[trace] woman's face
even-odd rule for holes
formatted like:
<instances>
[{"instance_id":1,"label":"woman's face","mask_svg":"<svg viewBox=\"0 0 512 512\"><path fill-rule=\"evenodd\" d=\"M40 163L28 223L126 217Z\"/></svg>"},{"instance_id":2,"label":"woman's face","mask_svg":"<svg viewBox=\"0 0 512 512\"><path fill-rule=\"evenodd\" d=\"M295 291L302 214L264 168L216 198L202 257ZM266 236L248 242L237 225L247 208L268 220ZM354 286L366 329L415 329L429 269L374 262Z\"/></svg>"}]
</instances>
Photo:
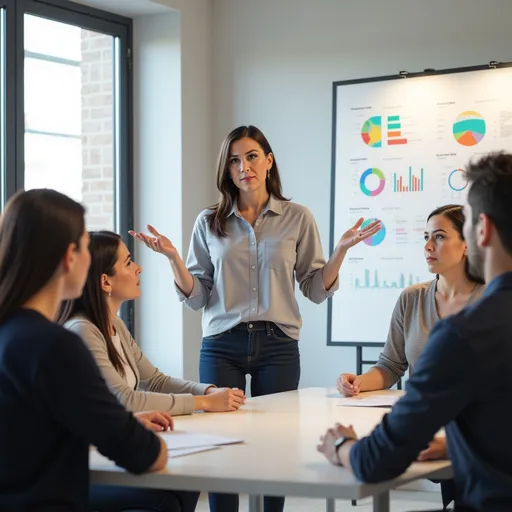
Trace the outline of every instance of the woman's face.
<instances>
[{"instance_id":1,"label":"woman's face","mask_svg":"<svg viewBox=\"0 0 512 512\"><path fill-rule=\"evenodd\" d=\"M120 241L117 251L117 260L113 268L114 272L114 276L109 276L103 274L102 279L103 281L102 286L105 291L111 294L108 296L113 300L117 301L121 303L127 300L137 299L140 295L140 275L142 268L132 261L130 252L124 242Z\"/></svg>"},{"instance_id":2,"label":"woman's face","mask_svg":"<svg viewBox=\"0 0 512 512\"><path fill-rule=\"evenodd\" d=\"M271 168L273 163L273 154L265 155L263 149L259 143L248 137L232 142L230 149L228 159L228 168L230 176L236 186L243 192L254 192L262 187L266 187L266 181L268 172Z\"/></svg>"},{"instance_id":3,"label":"woman's face","mask_svg":"<svg viewBox=\"0 0 512 512\"><path fill-rule=\"evenodd\" d=\"M467 247L466 243L448 218L441 214L431 217L427 223L424 234L425 238L425 242L424 251L429 271L435 274L442 274L460 265L464 265L467 251Z\"/></svg>"}]
</instances>

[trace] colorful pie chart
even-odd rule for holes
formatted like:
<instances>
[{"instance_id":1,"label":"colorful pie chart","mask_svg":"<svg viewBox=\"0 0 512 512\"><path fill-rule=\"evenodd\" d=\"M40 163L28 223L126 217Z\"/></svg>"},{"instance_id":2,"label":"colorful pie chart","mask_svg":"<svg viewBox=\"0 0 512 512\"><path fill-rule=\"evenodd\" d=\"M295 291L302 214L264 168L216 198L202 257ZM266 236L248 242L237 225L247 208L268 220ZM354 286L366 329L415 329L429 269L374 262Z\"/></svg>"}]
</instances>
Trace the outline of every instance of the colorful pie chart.
<instances>
[{"instance_id":1,"label":"colorful pie chart","mask_svg":"<svg viewBox=\"0 0 512 512\"><path fill-rule=\"evenodd\" d=\"M371 237L365 240L364 239L364 243L370 246L376 246L382 243L386 236L386 229L383 223L381 222L382 227L381 230ZM363 229L371 223L377 220L376 218L372 218L365 220L361 226L361 229Z\"/></svg>"},{"instance_id":2,"label":"colorful pie chart","mask_svg":"<svg viewBox=\"0 0 512 512\"><path fill-rule=\"evenodd\" d=\"M478 112L472 111L464 111L456 119L453 126L453 134L457 142L462 145L470 147L476 145L484 138L486 131L486 124L484 119Z\"/></svg>"},{"instance_id":3,"label":"colorful pie chart","mask_svg":"<svg viewBox=\"0 0 512 512\"><path fill-rule=\"evenodd\" d=\"M365 121L361 129L361 136L364 143L370 147L377 148L382 147L382 120L381 116L374 116Z\"/></svg>"}]
</instances>

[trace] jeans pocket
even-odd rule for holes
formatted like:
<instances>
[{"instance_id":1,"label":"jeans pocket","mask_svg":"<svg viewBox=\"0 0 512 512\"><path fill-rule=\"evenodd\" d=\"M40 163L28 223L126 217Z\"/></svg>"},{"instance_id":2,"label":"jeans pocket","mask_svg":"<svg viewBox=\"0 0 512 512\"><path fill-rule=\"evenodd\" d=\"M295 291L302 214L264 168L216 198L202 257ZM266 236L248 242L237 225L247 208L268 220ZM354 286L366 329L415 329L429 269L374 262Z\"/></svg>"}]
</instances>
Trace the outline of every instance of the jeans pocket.
<instances>
[{"instance_id":1,"label":"jeans pocket","mask_svg":"<svg viewBox=\"0 0 512 512\"><path fill-rule=\"evenodd\" d=\"M212 341L220 339L231 333L231 330L227 330L229 331L224 331L220 333L214 335L203 337L203 340L210 341Z\"/></svg>"},{"instance_id":2,"label":"jeans pocket","mask_svg":"<svg viewBox=\"0 0 512 512\"><path fill-rule=\"evenodd\" d=\"M270 329L270 337L276 340L288 342L297 341L289 336L281 329L275 325Z\"/></svg>"}]
</instances>

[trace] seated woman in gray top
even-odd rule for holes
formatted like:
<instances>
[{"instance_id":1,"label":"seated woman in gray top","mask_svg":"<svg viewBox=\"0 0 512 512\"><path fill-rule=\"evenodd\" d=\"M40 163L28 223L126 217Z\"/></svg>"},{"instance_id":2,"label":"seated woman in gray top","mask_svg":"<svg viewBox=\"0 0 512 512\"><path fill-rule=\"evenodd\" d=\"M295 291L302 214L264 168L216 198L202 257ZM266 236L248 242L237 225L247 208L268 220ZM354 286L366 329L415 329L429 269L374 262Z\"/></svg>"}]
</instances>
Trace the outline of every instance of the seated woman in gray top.
<instances>
[{"instance_id":1,"label":"seated woman in gray top","mask_svg":"<svg viewBox=\"0 0 512 512\"><path fill-rule=\"evenodd\" d=\"M245 402L244 393L239 389L220 388L207 384L201 384L167 376L154 367L141 351L123 321L117 316L123 302L140 297L139 281L142 268L132 261L128 249L117 234L106 231L90 232L91 264L82 297L67 306L61 317L61 322L65 320L64 326L79 335L90 349L107 383L120 402L130 411L163 410L173 415L192 414L196 409L214 412L235 411Z\"/></svg>"},{"instance_id":2,"label":"seated woman in gray top","mask_svg":"<svg viewBox=\"0 0 512 512\"><path fill-rule=\"evenodd\" d=\"M483 279L473 273L469 267L467 256L467 246L463 236L464 215L462 205L446 205L436 209L428 216L425 231L425 244L424 251L429 271L437 275L434 280L408 287L401 294L393 311L388 336L384 348L376 365L367 372L358 376L347 373L341 374L337 381L337 390L345 396L353 396L362 391L370 391L390 388L400 380L408 369L411 374L414 370L414 366L433 326L440 319L456 313L479 298L484 288ZM445 443L438 440L420 455L420 459L440 458L445 455Z\"/></svg>"},{"instance_id":3,"label":"seated woman in gray top","mask_svg":"<svg viewBox=\"0 0 512 512\"><path fill-rule=\"evenodd\" d=\"M484 288L483 279L473 274L468 265L466 243L463 237L464 216L462 206L458 205L446 205L436 209L428 216L425 232L425 256L429 271L437 275L434 280L408 287L401 293L393 312L389 331L385 346L376 365L366 373L359 376L347 373L340 375L337 384L338 391L345 396L353 396L362 391L369 391L389 388L398 382L403 376L408 368L410 373L414 370L414 366L433 326L440 319L456 313L479 298Z\"/></svg>"}]
</instances>

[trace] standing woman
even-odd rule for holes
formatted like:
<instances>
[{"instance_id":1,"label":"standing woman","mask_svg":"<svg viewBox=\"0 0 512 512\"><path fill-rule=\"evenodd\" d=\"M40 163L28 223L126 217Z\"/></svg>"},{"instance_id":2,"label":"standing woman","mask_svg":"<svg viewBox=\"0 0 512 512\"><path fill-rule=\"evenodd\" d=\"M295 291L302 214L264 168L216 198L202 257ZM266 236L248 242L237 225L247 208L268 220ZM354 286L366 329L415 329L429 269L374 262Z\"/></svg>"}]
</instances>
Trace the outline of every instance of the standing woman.
<instances>
[{"instance_id":1,"label":"standing woman","mask_svg":"<svg viewBox=\"0 0 512 512\"><path fill-rule=\"evenodd\" d=\"M222 143L217 168L217 186L221 195L216 205L201 212L195 223L186 266L169 239L161 235L153 227L147 226L152 236L134 232L130 233L155 251L164 254L170 262L179 298L194 311L204 308L202 323L203 339L200 360L200 380L224 387L235 387L245 390L246 374L251 375L251 396L257 396L298 389L300 374L300 363L298 341L302 321L295 295L295 279L305 297L318 304L333 295L338 286L338 272L348 249L359 242L375 234L381 227L378 221L361 230L362 218L342 236L328 262L324 260L318 229L311 213L306 207L291 202L283 196L278 168L271 146L261 131L253 126L242 126L232 131ZM238 510L238 497L233 495L210 495L211 512L230 512ZM284 497L265 497L265 512L281 512L284 506Z\"/></svg>"}]
</instances>

